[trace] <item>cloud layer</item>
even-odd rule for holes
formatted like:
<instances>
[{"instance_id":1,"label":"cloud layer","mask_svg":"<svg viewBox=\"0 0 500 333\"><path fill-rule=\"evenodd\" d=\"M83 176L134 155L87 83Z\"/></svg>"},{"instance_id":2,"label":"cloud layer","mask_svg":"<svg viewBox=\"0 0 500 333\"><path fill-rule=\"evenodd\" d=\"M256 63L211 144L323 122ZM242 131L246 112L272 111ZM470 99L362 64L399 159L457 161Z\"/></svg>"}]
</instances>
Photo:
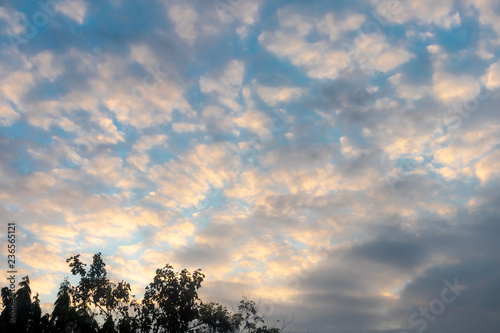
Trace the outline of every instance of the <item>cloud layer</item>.
<instances>
[{"instance_id":1,"label":"cloud layer","mask_svg":"<svg viewBox=\"0 0 500 333\"><path fill-rule=\"evenodd\" d=\"M284 314L293 319L292 332L495 332L499 324L499 250L500 120L497 108L500 98L500 11L494 0L456 1L273 1L122 1L51 0L27 5L7 0L0 7L0 216L3 221L17 220L20 272L29 276L44 302L52 302L62 278L70 273L63 260L79 252L88 261L93 253L103 251L112 277L129 280L139 298L157 268L169 262L176 268L202 268L207 276L203 296L234 306L244 293L271 307L270 322ZM453 293L448 283L467 286Z\"/></svg>"}]
</instances>

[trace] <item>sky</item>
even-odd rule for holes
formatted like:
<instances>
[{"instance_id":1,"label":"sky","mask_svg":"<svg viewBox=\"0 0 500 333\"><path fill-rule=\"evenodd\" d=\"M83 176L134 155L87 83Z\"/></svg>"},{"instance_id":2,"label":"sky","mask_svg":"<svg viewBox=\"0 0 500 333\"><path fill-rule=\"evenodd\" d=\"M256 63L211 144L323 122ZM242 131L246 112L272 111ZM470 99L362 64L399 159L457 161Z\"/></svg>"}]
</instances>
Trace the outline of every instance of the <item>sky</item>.
<instances>
[{"instance_id":1,"label":"sky","mask_svg":"<svg viewBox=\"0 0 500 333\"><path fill-rule=\"evenodd\" d=\"M500 321L500 148L500 4L494 0L365 0L361 1L223 0L53 0L31 1L1 0L0 9L0 218L3 222L0 246L7 257L7 221L16 221L18 277L28 274L45 312L50 311L60 283L71 273L64 259L79 253L88 264L93 254L102 252L112 281L128 280L138 298L158 268L169 263L179 270L201 268L206 276L200 296L234 308L244 295L261 302L271 324L282 315L291 320L290 332L384 333L393 332L498 332Z\"/></svg>"}]
</instances>

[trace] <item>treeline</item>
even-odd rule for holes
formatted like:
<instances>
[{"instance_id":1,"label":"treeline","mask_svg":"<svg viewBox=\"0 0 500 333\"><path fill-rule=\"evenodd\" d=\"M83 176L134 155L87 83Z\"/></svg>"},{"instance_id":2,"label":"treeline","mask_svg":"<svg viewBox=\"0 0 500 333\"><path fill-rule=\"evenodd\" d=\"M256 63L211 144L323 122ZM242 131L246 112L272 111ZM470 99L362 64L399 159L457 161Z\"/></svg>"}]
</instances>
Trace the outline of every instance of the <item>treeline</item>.
<instances>
[{"instance_id":1,"label":"treeline","mask_svg":"<svg viewBox=\"0 0 500 333\"><path fill-rule=\"evenodd\" d=\"M8 286L1 289L2 309L0 316L0 332L53 333L151 333L233 333L237 332L254 333L277 333L282 331L286 325L269 327L265 323L263 317L260 313L258 304L245 298L239 303L238 310L233 312L218 303L201 301L197 292L206 276L200 270L175 272L172 266L168 265L156 271L153 281L146 287L143 300L139 303L131 293L130 284L124 281L113 283L108 279L102 255L98 253L93 256L93 260L89 268L80 259L80 254L66 260L71 269L71 273L80 279L77 285L73 285L66 279L61 283L54 305L52 313L42 315L39 294L32 295L28 276L24 277L14 293Z\"/></svg>"}]
</instances>

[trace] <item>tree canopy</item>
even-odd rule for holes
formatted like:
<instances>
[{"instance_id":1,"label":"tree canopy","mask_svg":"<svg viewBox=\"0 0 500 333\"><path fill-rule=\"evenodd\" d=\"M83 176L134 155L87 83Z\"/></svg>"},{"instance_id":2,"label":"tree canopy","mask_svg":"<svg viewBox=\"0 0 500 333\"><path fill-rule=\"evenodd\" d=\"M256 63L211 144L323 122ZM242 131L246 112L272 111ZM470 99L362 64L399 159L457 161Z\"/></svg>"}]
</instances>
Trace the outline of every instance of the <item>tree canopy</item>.
<instances>
[{"instance_id":1,"label":"tree canopy","mask_svg":"<svg viewBox=\"0 0 500 333\"><path fill-rule=\"evenodd\" d=\"M19 284L19 288L14 292L6 286L1 289L2 309L0 316L0 332L53 333L144 333L156 332L163 333L280 333L288 325L284 323L280 327L268 326L259 310L259 304L244 297L240 302L237 311L233 312L217 302L204 302L197 295L205 276L200 269L191 272L185 269L177 273L169 263L157 271L152 282L146 287L143 299L139 302L131 292L130 284L124 281L114 283L109 280L101 253L96 253L89 267L81 261L79 254L67 259L72 275L79 278L78 284L72 286L67 278L61 283L51 314L42 314L38 294L32 295L29 277L25 276ZM16 320L11 320L14 313Z\"/></svg>"}]
</instances>

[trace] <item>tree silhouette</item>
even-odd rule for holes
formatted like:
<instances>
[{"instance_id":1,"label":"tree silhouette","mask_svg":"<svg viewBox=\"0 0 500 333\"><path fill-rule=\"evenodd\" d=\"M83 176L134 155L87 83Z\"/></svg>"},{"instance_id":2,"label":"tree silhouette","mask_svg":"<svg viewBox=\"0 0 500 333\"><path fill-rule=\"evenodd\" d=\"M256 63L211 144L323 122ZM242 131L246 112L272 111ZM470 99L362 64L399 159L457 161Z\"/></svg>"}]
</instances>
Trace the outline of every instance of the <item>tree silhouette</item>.
<instances>
[{"instance_id":1,"label":"tree silhouette","mask_svg":"<svg viewBox=\"0 0 500 333\"><path fill-rule=\"evenodd\" d=\"M0 316L0 329L4 332L25 332L34 333L43 332L42 323L48 320L46 316L42 321L40 303L37 293L32 300L29 276L25 276L19 284L20 288L13 294L11 290L6 287L2 288L1 293L2 301L4 308ZM11 309L14 308L15 320L11 321Z\"/></svg>"},{"instance_id":2,"label":"tree silhouette","mask_svg":"<svg viewBox=\"0 0 500 333\"><path fill-rule=\"evenodd\" d=\"M73 275L79 277L79 283L73 286L67 278L61 283L54 305L52 313L42 316L38 294L32 297L29 276L24 277L15 293L6 287L1 289L2 305L3 309L0 315L0 333L22 332L37 333L205 333L280 333L287 325L280 328L267 326L257 304L253 301L245 298L240 302L237 312L233 313L219 303L204 302L197 296L205 276L199 269L191 273L185 269L176 273L173 267L168 264L157 270L152 282L146 287L143 302L138 302L134 295L130 295L130 284L124 281L113 283L107 277L107 273L101 252L93 256L92 262L88 270L78 254L66 260ZM15 322L10 319L14 308Z\"/></svg>"},{"instance_id":3,"label":"tree silhouette","mask_svg":"<svg viewBox=\"0 0 500 333\"><path fill-rule=\"evenodd\" d=\"M93 255L93 261L88 272L84 269L86 265L79 260L80 254L66 260L70 267L73 275L80 275L80 281L77 287L73 287L71 291L74 303L82 310L86 310L93 306L100 311L100 315L104 316L106 321L110 320L114 323L114 318L118 317L128 310L130 299L130 285L126 282L122 281L117 284L111 283L107 278L107 273L101 252Z\"/></svg>"},{"instance_id":4,"label":"tree silhouette","mask_svg":"<svg viewBox=\"0 0 500 333\"><path fill-rule=\"evenodd\" d=\"M153 282L147 286L140 315L142 333L151 331L163 333L188 332L193 330L192 324L199 316L198 310L201 304L197 292L205 276L198 269L192 274L184 269L179 273L173 272L173 267L167 264L163 269L157 269Z\"/></svg>"},{"instance_id":5,"label":"tree silhouette","mask_svg":"<svg viewBox=\"0 0 500 333\"><path fill-rule=\"evenodd\" d=\"M228 309L217 303L211 302L204 304L202 303L199 309L199 313L200 317L199 319L201 327L196 330L196 332L221 333L229 333L237 331L241 323L241 316L234 314L230 313Z\"/></svg>"},{"instance_id":6,"label":"tree silhouette","mask_svg":"<svg viewBox=\"0 0 500 333\"><path fill-rule=\"evenodd\" d=\"M96 320L94 319L89 311L85 309L79 309L73 306L71 299L71 285L66 278L61 284L55 301L53 310L50 321L50 327L59 332L73 332L79 330L82 332L98 332L98 325Z\"/></svg>"}]
</instances>

